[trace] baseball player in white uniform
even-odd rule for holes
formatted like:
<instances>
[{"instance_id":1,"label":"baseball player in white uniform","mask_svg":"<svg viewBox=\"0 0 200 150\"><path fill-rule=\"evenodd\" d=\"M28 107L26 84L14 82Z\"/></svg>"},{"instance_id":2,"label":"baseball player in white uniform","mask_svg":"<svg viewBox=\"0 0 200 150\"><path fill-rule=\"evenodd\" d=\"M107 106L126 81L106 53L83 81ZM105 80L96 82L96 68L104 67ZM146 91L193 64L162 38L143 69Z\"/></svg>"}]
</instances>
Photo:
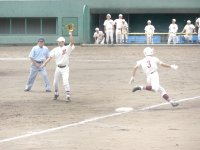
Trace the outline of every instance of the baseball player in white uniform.
<instances>
[{"instance_id":1,"label":"baseball player in white uniform","mask_svg":"<svg viewBox=\"0 0 200 150\"><path fill-rule=\"evenodd\" d=\"M134 82L135 77L137 69L141 66L143 70L147 77L147 85L145 86L139 86L134 88L132 92L136 92L138 90L146 90L156 92L160 92L160 93L162 97L163 98L173 106L173 107L178 106L178 103L170 99L170 98L163 87L160 85L159 80L159 75L157 69L158 71L158 65L168 68L176 69L179 67L175 65L171 65L164 63L157 58L152 56L153 54L153 49L149 47L146 47L144 50L144 52L145 58L141 60L137 61L136 66L135 66L133 71L133 75L130 80L130 84Z\"/></svg>"},{"instance_id":2,"label":"baseball player in white uniform","mask_svg":"<svg viewBox=\"0 0 200 150\"><path fill-rule=\"evenodd\" d=\"M55 71L54 80L53 84L55 89L54 100L57 100L58 96L59 98L58 86L58 82L61 75L63 80L63 84L66 94L66 102L70 101L70 87L68 79L69 79L69 57L73 49L74 50L75 48L74 43L74 39L71 32L69 33L70 37L70 41L69 45L65 46L65 39L64 37L60 37L57 39L58 45L59 46L55 48L50 52L50 56L43 64L43 66L47 66L45 65L53 58L55 58L56 67Z\"/></svg>"},{"instance_id":3,"label":"baseball player in white uniform","mask_svg":"<svg viewBox=\"0 0 200 150\"><path fill-rule=\"evenodd\" d=\"M123 18L122 20L123 16L122 14L119 14L119 18L114 20L114 23L116 27L116 33L115 31L116 37L116 44L121 44L122 40L122 22Z\"/></svg>"},{"instance_id":4,"label":"baseball player in white uniform","mask_svg":"<svg viewBox=\"0 0 200 150\"><path fill-rule=\"evenodd\" d=\"M103 26L104 24L104 31L106 34L106 41L108 45L109 43L109 38L111 42L111 44L113 44L113 40L114 28L114 21L111 19L111 15L109 14L106 15L106 21L105 19Z\"/></svg>"},{"instance_id":5,"label":"baseball player in white uniform","mask_svg":"<svg viewBox=\"0 0 200 150\"><path fill-rule=\"evenodd\" d=\"M127 43L128 41L128 24L123 18L122 23L122 43Z\"/></svg>"},{"instance_id":6,"label":"baseball player in white uniform","mask_svg":"<svg viewBox=\"0 0 200 150\"><path fill-rule=\"evenodd\" d=\"M196 21L196 25L198 28L198 41L200 45L200 19L199 17Z\"/></svg>"},{"instance_id":7,"label":"baseball player in white uniform","mask_svg":"<svg viewBox=\"0 0 200 150\"><path fill-rule=\"evenodd\" d=\"M99 28L95 28L95 32L93 36L94 40L95 40L95 44L104 44L105 36L104 38L104 33L101 31L99 31Z\"/></svg>"},{"instance_id":8,"label":"baseball player in white uniform","mask_svg":"<svg viewBox=\"0 0 200 150\"><path fill-rule=\"evenodd\" d=\"M195 33L195 27L192 23L191 25L191 21L189 20L188 19L187 23L184 28L182 32L183 33L185 33L184 37L187 42L192 42L192 34Z\"/></svg>"},{"instance_id":9,"label":"baseball player in white uniform","mask_svg":"<svg viewBox=\"0 0 200 150\"><path fill-rule=\"evenodd\" d=\"M147 22L147 26L146 24L144 31L145 30L147 44L153 44L153 36L155 29L156 28L152 25L151 24L151 20L148 20Z\"/></svg>"},{"instance_id":10,"label":"baseball player in white uniform","mask_svg":"<svg viewBox=\"0 0 200 150\"><path fill-rule=\"evenodd\" d=\"M172 19L172 23L170 24L169 29L168 43L169 45L171 42L172 40L174 45L175 43L176 45L176 34L178 30L178 25L176 23L176 19Z\"/></svg>"}]
</instances>

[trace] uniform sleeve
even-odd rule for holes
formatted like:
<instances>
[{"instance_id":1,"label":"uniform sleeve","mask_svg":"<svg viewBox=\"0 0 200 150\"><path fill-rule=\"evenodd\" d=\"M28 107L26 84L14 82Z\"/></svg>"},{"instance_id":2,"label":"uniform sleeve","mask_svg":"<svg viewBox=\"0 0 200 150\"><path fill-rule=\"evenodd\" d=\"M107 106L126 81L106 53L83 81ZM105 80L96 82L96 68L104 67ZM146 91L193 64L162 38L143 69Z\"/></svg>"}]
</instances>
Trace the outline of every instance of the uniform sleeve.
<instances>
[{"instance_id":1,"label":"uniform sleeve","mask_svg":"<svg viewBox=\"0 0 200 150\"><path fill-rule=\"evenodd\" d=\"M115 25L115 23L112 19L112 24Z\"/></svg>"},{"instance_id":2,"label":"uniform sleeve","mask_svg":"<svg viewBox=\"0 0 200 150\"><path fill-rule=\"evenodd\" d=\"M30 58L34 58L34 53L35 49L34 46L31 50L31 51L29 55Z\"/></svg>"},{"instance_id":3,"label":"uniform sleeve","mask_svg":"<svg viewBox=\"0 0 200 150\"><path fill-rule=\"evenodd\" d=\"M157 64L161 65L163 62L158 59L159 58L154 57Z\"/></svg>"},{"instance_id":4,"label":"uniform sleeve","mask_svg":"<svg viewBox=\"0 0 200 150\"><path fill-rule=\"evenodd\" d=\"M54 57L55 55L55 49L52 49L54 50L50 51L49 55L50 57Z\"/></svg>"},{"instance_id":5,"label":"uniform sleeve","mask_svg":"<svg viewBox=\"0 0 200 150\"><path fill-rule=\"evenodd\" d=\"M67 47L66 45L67 52L65 53L68 55L70 55L73 50L75 49L75 46L73 44L71 47L70 43Z\"/></svg>"},{"instance_id":6,"label":"uniform sleeve","mask_svg":"<svg viewBox=\"0 0 200 150\"><path fill-rule=\"evenodd\" d=\"M171 23L169 26L169 30L171 30Z\"/></svg>"},{"instance_id":7,"label":"uniform sleeve","mask_svg":"<svg viewBox=\"0 0 200 150\"><path fill-rule=\"evenodd\" d=\"M176 33L178 30L178 25L176 25Z\"/></svg>"},{"instance_id":8,"label":"uniform sleeve","mask_svg":"<svg viewBox=\"0 0 200 150\"><path fill-rule=\"evenodd\" d=\"M195 27L196 26L192 25L192 28L195 29Z\"/></svg>"},{"instance_id":9,"label":"uniform sleeve","mask_svg":"<svg viewBox=\"0 0 200 150\"><path fill-rule=\"evenodd\" d=\"M93 36L93 38L96 38L96 31Z\"/></svg>"},{"instance_id":10,"label":"uniform sleeve","mask_svg":"<svg viewBox=\"0 0 200 150\"><path fill-rule=\"evenodd\" d=\"M105 20L103 25L106 26L106 20Z\"/></svg>"},{"instance_id":11,"label":"uniform sleeve","mask_svg":"<svg viewBox=\"0 0 200 150\"><path fill-rule=\"evenodd\" d=\"M146 31L147 30L147 26L145 26L144 30Z\"/></svg>"},{"instance_id":12,"label":"uniform sleeve","mask_svg":"<svg viewBox=\"0 0 200 150\"><path fill-rule=\"evenodd\" d=\"M152 24L153 30L154 32L155 28Z\"/></svg>"},{"instance_id":13,"label":"uniform sleeve","mask_svg":"<svg viewBox=\"0 0 200 150\"><path fill-rule=\"evenodd\" d=\"M115 24L117 23L116 19L112 22Z\"/></svg>"},{"instance_id":14,"label":"uniform sleeve","mask_svg":"<svg viewBox=\"0 0 200 150\"><path fill-rule=\"evenodd\" d=\"M48 47L46 47L46 58L50 57L50 55Z\"/></svg>"},{"instance_id":15,"label":"uniform sleeve","mask_svg":"<svg viewBox=\"0 0 200 150\"><path fill-rule=\"evenodd\" d=\"M140 60L136 62L136 66L138 67L141 66L142 62L142 60Z\"/></svg>"}]
</instances>

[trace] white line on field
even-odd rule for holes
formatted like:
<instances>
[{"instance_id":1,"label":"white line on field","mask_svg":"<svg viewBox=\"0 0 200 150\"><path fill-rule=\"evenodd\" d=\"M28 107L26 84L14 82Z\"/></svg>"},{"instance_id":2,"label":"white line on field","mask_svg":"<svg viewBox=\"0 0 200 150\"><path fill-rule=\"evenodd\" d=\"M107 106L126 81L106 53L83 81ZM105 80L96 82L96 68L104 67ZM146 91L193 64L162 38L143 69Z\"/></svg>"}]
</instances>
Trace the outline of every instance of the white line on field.
<instances>
[{"instance_id":1,"label":"white line on field","mask_svg":"<svg viewBox=\"0 0 200 150\"><path fill-rule=\"evenodd\" d=\"M25 138L37 135L39 135L55 131L71 127L73 127L86 124L87 123L88 123L100 120L112 117L117 116L131 112L132 111L129 111L125 112L119 112L106 115L98 117L96 117L88 119L75 123L65 125L58 127L48 129L37 132L33 132L28 134L23 135L14 137L1 140L0 139L0 143L2 143L16 140ZM135 111L143 111L148 110L159 107L165 105L169 105L169 103L162 103L158 104L146 107L140 109L136 109ZM195 96L197 97L186 98L175 101L177 102L181 102L193 100L197 100L200 99L200 96ZM134 111L134 109L132 110Z\"/></svg>"}]
</instances>

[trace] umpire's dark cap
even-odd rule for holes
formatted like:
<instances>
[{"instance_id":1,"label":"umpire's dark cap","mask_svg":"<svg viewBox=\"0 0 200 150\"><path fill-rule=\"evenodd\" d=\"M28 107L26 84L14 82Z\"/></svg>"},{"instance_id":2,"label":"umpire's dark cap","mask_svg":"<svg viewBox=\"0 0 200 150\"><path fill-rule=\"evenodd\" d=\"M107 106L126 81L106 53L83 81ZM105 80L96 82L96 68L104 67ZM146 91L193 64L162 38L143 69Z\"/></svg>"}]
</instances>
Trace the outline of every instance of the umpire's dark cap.
<instances>
[{"instance_id":1,"label":"umpire's dark cap","mask_svg":"<svg viewBox=\"0 0 200 150\"><path fill-rule=\"evenodd\" d=\"M45 39L44 38L40 38L39 37L38 42L45 42Z\"/></svg>"}]
</instances>

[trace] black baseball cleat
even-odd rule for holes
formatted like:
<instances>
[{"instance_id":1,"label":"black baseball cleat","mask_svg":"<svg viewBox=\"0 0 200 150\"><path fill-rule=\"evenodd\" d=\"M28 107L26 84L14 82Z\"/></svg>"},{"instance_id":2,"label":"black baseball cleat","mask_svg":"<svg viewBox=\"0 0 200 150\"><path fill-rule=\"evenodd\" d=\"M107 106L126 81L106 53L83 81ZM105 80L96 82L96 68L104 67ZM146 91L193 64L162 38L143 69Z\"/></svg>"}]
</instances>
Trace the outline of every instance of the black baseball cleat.
<instances>
[{"instance_id":1,"label":"black baseball cleat","mask_svg":"<svg viewBox=\"0 0 200 150\"><path fill-rule=\"evenodd\" d=\"M30 89L24 89L25 93L26 92L30 91Z\"/></svg>"},{"instance_id":2,"label":"black baseball cleat","mask_svg":"<svg viewBox=\"0 0 200 150\"><path fill-rule=\"evenodd\" d=\"M179 106L179 103L174 102L170 104L173 105L171 106L175 107Z\"/></svg>"},{"instance_id":3,"label":"black baseball cleat","mask_svg":"<svg viewBox=\"0 0 200 150\"><path fill-rule=\"evenodd\" d=\"M70 96L66 96L66 98L65 102L70 102L71 100Z\"/></svg>"},{"instance_id":4,"label":"black baseball cleat","mask_svg":"<svg viewBox=\"0 0 200 150\"><path fill-rule=\"evenodd\" d=\"M51 90L46 90L46 92L51 92Z\"/></svg>"},{"instance_id":5,"label":"black baseball cleat","mask_svg":"<svg viewBox=\"0 0 200 150\"><path fill-rule=\"evenodd\" d=\"M135 87L132 91L133 92L135 92L139 90L142 90L141 87L137 86L139 87Z\"/></svg>"},{"instance_id":6,"label":"black baseball cleat","mask_svg":"<svg viewBox=\"0 0 200 150\"><path fill-rule=\"evenodd\" d=\"M56 99L60 96L58 95L54 95L53 101L54 100L58 100Z\"/></svg>"}]
</instances>

